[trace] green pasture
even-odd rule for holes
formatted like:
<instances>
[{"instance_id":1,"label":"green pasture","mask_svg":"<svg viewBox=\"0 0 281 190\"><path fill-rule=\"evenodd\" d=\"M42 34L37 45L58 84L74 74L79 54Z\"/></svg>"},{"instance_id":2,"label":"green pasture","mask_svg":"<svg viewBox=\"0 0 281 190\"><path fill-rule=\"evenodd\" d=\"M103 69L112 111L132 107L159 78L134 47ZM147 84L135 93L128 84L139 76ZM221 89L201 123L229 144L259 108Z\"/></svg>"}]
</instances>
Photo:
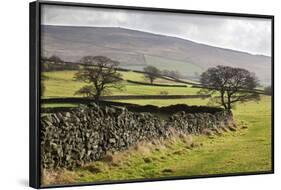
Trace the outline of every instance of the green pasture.
<instances>
[{"instance_id":1,"label":"green pasture","mask_svg":"<svg viewBox=\"0 0 281 190\"><path fill-rule=\"evenodd\" d=\"M63 107L67 107L65 108L70 107L75 107L79 106L79 104L71 103L49 103L47 104L42 104L41 107L44 108L50 108Z\"/></svg>"},{"instance_id":2,"label":"green pasture","mask_svg":"<svg viewBox=\"0 0 281 190\"><path fill-rule=\"evenodd\" d=\"M179 104L196 105L207 105L209 101L209 99L195 98L185 98L181 99L154 99L140 100L141 99L134 100L114 100L112 101L120 102L136 104L141 105L149 105L164 106L168 106L174 104Z\"/></svg>"},{"instance_id":3,"label":"green pasture","mask_svg":"<svg viewBox=\"0 0 281 190\"><path fill-rule=\"evenodd\" d=\"M123 71L119 71L121 74L123 79L126 80L131 80L139 82L144 82L149 83L149 80L144 77L144 74L135 72L133 71L127 71L129 72ZM156 84L173 84L173 85L177 84L179 85L183 85L182 83L178 83L170 80L167 80L163 78L156 78L154 82Z\"/></svg>"},{"instance_id":4,"label":"green pasture","mask_svg":"<svg viewBox=\"0 0 281 190\"><path fill-rule=\"evenodd\" d=\"M251 102L237 105L233 111L235 119L238 125L238 130L233 132L232 131L226 132L221 136L212 136L212 138L205 136L192 136L193 146L183 141L177 139L162 145L154 145L150 148L133 150L115 155L112 161L98 161L72 171L60 171L58 179L51 181L45 180L45 184L56 183L71 183L92 182L114 180L140 179L165 177L172 176L188 176L212 174L218 174L248 172L259 172L270 171L272 166L271 159L271 98L268 96L263 96L260 102ZM207 103L199 101L193 104L202 105ZM166 105L165 101L157 103L157 105Z\"/></svg>"},{"instance_id":5,"label":"green pasture","mask_svg":"<svg viewBox=\"0 0 281 190\"><path fill-rule=\"evenodd\" d=\"M192 136L193 146L187 145L184 141L177 139L164 145L153 145L147 150L133 150L123 153L117 153L112 161L98 161L72 171L65 170L61 171L53 171L60 173L53 179L43 178L43 184L94 182L99 181L155 178L171 176L188 176L212 174L237 173L244 172L258 172L271 170L271 96L262 96L259 102L238 103L233 110L234 116L238 126L238 130L225 132L222 136ZM62 97L74 97L75 91L82 87L85 83L74 81L73 78L75 71L58 71L42 73L48 78L43 81L45 88L45 92L43 98ZM134 84L123 82L125 87L122 91L112 90L112 95L159 95L161 91L167 91L169 95L188 95L197 94L198 88L167 87L149 86ZM144 105L150 105L165 106L173 104L202 105L208 105L209 99L194 98L190 99L187 98L183 99L122 100L115 100L115 101ZM122 76L125 80L131 80L145 82L142 74L133 72L121 72ZM43 105L43 107L72 107L77 105L75 104L57 103ZM170 81L162 79L157 79L157 83L174 83ZM119 155L122 159L114 161Z\"/></svg>"},{"instance_id":6,"label":"green pasture","mask_svg":"<svg viewBox=\"0 0 281 190\"><path fill-rule=\"evenodd\" d=\"M41 82L45 85L45 89L43 98L60 97L74 97L74 93L79 89L86 84L82 82L76 81L73 78L76 71L57 71L53 72L45 72L42 74L48 78ZM186 95L197 94L199 89L195 88L187 87L167 87L151 86L128 83L124 81L124 88L120 91L116 89L111 89L111 95L159 95L161 91L167 91L169 95ZM122 76L125 80L132 80L141 82L145 82L143 74L132 72L121 72ZM177 84L164 79L157 79L154 83L168 83Z\"/></svg>"}]
</instances>

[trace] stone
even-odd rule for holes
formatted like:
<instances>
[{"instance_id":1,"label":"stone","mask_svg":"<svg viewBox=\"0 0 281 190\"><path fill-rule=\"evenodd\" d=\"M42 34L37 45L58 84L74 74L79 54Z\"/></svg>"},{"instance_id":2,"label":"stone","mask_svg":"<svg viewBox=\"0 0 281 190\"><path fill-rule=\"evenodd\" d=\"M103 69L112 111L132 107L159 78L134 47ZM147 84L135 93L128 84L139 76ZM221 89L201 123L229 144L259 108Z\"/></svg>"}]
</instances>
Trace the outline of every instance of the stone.
<instances>
[{"instance_id":1,"label":"stone","mask_svg":"<svg viewBox=\"0 0 281 190\"><path fill-rule=\"evenodd\" d=\"M116 143L116 139L112 138L110 138L109 141L109 143L113 144Z\"/></svg>"},{"instance_id":2,"label":"stone","mask_svg":"<svg viewBox=\"0 0 281 190\"><path fill-rule=\"evenodd\" d=\"M142 141L164 140L174 135L181 134L181 138L185 140L184 135L195 134L214 133L218 134L218 131L229 131L228 124L234 124L232 114L219 109L213 109L213 111L204 113L207 108L199 108L204 111L197 113L193 111L200 107L188 107L185 105L178 106L178 111L182 108L193 112L192 113L184 111L172 112L168 120L162 120L158 117L150 113L138 112L130 112L127 108L101 107L95 104L91 106L82 106L75 110L68 112L60 112L44 115L41 119L41 160L43 168L67 168L72 169L90 162L101 159L109 152L116 152L128 149L130 147L135 146ZM186 148L188 149L200 146L190 140ZM144 158L144 162L149 163L149 158ZM174 111L177 107L173 107ZM93 170L93 173L97 172Z\"/></svg>"}]
</instances>

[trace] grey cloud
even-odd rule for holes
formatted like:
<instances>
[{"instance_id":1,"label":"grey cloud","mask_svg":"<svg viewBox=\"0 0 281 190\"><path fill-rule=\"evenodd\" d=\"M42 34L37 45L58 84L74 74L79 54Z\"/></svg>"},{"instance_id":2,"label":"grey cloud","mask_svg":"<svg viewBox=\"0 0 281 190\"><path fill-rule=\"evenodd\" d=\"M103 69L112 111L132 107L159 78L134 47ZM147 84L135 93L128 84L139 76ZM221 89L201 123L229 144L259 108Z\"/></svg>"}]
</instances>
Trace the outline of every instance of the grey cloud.
<instances>
[{"instance_id":1,"label":"grey cloud","mask_svg":"<svg viewBox=\"0 0 281 190\"><path fill-rule=\"evenodd\" d=\"M112 9L90 8L56 6L46 5L43 7L42 18L42 24L59 25L89 26L112 27L121 27L178 37L198 42L220 47L244 51L255 54L259 54L270 55L271 51L271 25L270 20L253 18L238 18L222 16L199 15L193 14L184 14L159 12L137 11Z\"/></svg>"}]
</instances>

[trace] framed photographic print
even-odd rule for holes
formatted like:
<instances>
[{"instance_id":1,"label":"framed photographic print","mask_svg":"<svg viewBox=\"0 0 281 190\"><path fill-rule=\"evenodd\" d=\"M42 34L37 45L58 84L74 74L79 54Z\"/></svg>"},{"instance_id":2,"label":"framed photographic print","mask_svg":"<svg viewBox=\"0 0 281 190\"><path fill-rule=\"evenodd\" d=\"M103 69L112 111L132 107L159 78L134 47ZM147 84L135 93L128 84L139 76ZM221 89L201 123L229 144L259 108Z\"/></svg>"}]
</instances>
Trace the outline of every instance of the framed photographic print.
<instances>
[{"instance_id":1,"label":"framed photographic print","mask_svg":"<svg viewBox=\"0 0 281 190\"><path fill-rule=\"evenodd\" d=\"M40 1L30 3L30 187L39 188L167 180L273 173L274 169L274 103L274 17L270 15L260 15L135 7Z\"/></svg>"}]
</instances>

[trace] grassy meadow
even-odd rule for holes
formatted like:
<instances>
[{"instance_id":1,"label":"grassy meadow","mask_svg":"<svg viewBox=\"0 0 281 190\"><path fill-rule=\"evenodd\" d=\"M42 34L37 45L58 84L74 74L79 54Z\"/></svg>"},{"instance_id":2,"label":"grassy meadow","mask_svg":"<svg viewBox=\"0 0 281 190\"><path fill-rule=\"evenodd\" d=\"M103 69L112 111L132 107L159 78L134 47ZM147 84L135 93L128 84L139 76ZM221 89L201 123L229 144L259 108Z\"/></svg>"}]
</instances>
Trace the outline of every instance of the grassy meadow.
<instances>
[{"instance_id":1,"label":"grassy meadow","mask_svg":"<svg viewBox=\"0 0 281 190\"><path fill-rule=\"evenodd\" d=\"M271 156L271 97L262 95L260 102L238 103L233 111L235 119L238 125L237 131L231 131L225 132L220 136L200 136L190 135L184 138L176 137L165 142L159 142L147 143L133 147L126 151L109 155L108 159L94 162L83 167L72 170L48 171L43 171L43 184L47 185L52 184L60 184L104 181L155 178L171 176L187 176L215 174L268 171L272 169ZM47 79L43 81L45 88L45 92L43 98L62 97L73 97L76 90L86 84L80 82L74 81L73 78L75 71L57 71L55 72L44 72ZM168 87L148 86L128 83L124 81L125 88L121 91L113 90L110 95L158 95L163 91L167 91L169 95L192 95L197 94L199 88L185 87ZM204 105L208 105L208 99L194 98L192 99L159 99L137 100L116 100L114 101L146 105L166 106L173 104ZM123 79L143 82L147 82L144 78L142 74L133 72L121 72ZM56 104L42 105L45 107L72 107L78 105L72 104ZM161 79L157 79L155 83L164 84L168 84L172 81Z\"/></svg>"},{"instance_id":2,"label":"grassy meadow","mask_svg":"<svg viewBox=\"0 0 281 190\"><path fill-rule=\"evenodd\" d=\"M61 97L73 97L75 92L86 84L75 80L73 78L76 71L57 71L53 72L45 72L42 74L48 78L42 82L46 88L44 93L43 98ZM167 91L169 95L191 95L197 94L198 90L197 88L191 88L190 86L186 87L168 87L150 86L134 84L123 81L124 87L121 91L116 89L111 89L112 93L108 95L160 95L160 91ZM121 72L123 80L132 80L140 82L149 82L144 79L143 74L139 73L131 72ZM159 84L176 84L168 80L162 79L156 79L154 83ZM80 96L75 96L78 97Z\"/></svg>"},{"instance_id":3,"label":"grassy meadow","mask_svg":"<svg viewBox=\"0 0 281 190\"><path fill-rule=\"evenodd\" d=\"M113 180L155 178L171 176L188 176L212 174L267 171L271 170L271 98L264 96L259 103L251 102L237 105L234 111L234 116L238 124L238 130L233 132L226 132L221 136L215 136L211 137L203 136L190 136L186 139L177 138L169 140L169 142L154 144L149 143L135 147L130 150L116 154L111 157L102 161L93 162L86 166L72 171L58 171L56 179L49 178L50 173L45 173L45 184L56 183L64 183L87 182ZM197 101L196 105L203 105L206 103Z\"/></svg>"}]
</instances>

